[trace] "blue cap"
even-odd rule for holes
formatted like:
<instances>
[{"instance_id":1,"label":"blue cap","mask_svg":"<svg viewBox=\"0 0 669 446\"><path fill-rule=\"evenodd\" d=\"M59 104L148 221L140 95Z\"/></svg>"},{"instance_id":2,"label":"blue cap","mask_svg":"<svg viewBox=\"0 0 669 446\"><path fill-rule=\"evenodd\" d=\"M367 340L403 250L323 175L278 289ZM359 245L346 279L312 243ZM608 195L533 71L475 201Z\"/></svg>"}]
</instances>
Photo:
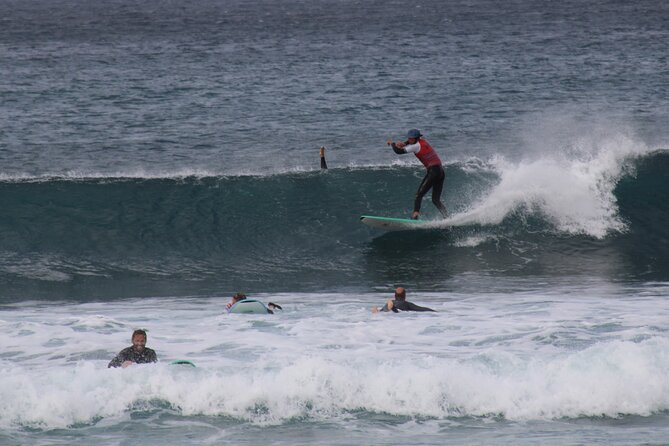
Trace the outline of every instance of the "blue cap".
<instances>
[{"instance_id":1,"label":"blue cap","mask_svg":"<svg viewBox=\"0 0 669 446\"><path fill-rule=\"evenodd\" d=\"M413 138L417 139L421 137L422 136L419 130L417 129L410 129L407 134L407 138Z\"/></svg>"}]
</instances>

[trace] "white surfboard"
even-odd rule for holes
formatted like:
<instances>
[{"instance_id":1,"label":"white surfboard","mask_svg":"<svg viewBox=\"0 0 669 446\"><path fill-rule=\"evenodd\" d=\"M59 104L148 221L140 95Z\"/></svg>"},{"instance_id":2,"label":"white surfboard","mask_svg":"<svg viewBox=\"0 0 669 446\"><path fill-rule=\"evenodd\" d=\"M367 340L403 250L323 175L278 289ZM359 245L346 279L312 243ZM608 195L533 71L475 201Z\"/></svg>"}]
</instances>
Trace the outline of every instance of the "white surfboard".
<instances>
[{"instance_id":1,"label":"white surfboard","mask_svg":"<svg viewBox=\"0 0 669 446\"><path fill-rule=\"evenodd\" d=\"M266 306L261 302L257 300L251 299L244 299L234 304L228 311L230 313L240 313L263 314L268 314L269 312Z\"/></svg>"}]
</instances>

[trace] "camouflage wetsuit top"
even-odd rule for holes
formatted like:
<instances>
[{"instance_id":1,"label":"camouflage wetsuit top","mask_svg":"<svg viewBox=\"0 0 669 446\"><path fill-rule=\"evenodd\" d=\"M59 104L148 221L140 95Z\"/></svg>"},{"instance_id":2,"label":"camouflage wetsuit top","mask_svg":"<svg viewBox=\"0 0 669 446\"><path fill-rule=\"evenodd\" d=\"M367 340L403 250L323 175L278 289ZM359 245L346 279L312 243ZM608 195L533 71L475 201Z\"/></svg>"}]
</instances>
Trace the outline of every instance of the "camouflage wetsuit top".
<instances>
[{"instance_id":1,"label":"camouflage wetsuit top","mask_svg":"<svg viewBox=\"0 0 669 446\"><path fill-rule=\"evenodd\" d=\"M157 362L157 356L154 350L146 347L140 352L136 352L132 346L124 349L115 357L109 362L108 368L115 367L120 367L122 363L128 360L138 364L143 364Z\"/></svg>"},{"instance_id":2,"label":"camouflage wetsuit top","mask_svg":"<svg viewBox=\"0 0 669 446\"><path fill-rule=\"evenodd\" d=\"M426 311L432 312L436 311L427 307L422 307L415 304L411 302L404 300L399 300L395 299L393 302L393 306L392 311L397 313L398 310L405 311L421 311L425 312ZM386 303L381 310L386 312L390 311Z\"/></svg>"}]
</instances>

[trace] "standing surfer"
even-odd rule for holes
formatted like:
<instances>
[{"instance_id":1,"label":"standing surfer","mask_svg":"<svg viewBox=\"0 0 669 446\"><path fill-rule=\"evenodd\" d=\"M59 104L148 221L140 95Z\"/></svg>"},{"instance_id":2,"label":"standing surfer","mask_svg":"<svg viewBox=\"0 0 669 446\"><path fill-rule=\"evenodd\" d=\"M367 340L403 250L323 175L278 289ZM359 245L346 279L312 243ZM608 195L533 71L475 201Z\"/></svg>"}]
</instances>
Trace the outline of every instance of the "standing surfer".
<instances>
[{"instance_id":1,"label":"standing surfer","mask_svg":"<svg viewBox=\"0 0 669 446\"><path fill-rule=\"evenodd\" d=\"M415 155L428 170L417 191L412 215L411 219L418 219L423 196L432 188L432 201L445 219L448 215L445 207L441 200L441 196L445 175L445 173L439 156L429 143L423 138L419 130L415 129L408 130L407 142L394 142L388 139L387 144L390 145L396 154L414 153Z\"/></svg>"}]
</instances>

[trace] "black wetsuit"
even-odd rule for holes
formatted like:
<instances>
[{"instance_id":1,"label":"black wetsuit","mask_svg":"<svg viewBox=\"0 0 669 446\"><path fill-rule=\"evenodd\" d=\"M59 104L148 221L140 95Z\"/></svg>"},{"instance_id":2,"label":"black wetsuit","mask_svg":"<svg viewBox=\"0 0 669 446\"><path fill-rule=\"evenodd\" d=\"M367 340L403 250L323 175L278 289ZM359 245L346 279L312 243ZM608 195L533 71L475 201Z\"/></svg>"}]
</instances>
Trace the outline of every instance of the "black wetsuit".
<instances>
[{"instance_id":1,"label":"black wetsuit","mask_svg":"<svg viewBox=\"0 0 669 446\"><path fill-rule=\"evenodd\" d=\"M414 206L414 211L419 212L424 194L425 195L432 187L432 201L445 218L447 215L447 211L440 198L442 193L445 175L445 172L442 165L435 165L427 169L427 172L422 181L417 191Z\"/></svg>"},{"instance_id":2,"label":"black wetsuit","mask_svg":"<svg viewBox=\"0 0 669 446\"><path fill-rule=\"evenodd\" d=\"M131 361L138 364L143 364L157 362L157 356L154 350L145 347L141 352L136 352L132 346L122 350L119 354L110 361L108 368L119 367L126 361Z\"/></svg>"},{"instance_id":3,"label":"black wetsuit","mask_svg":"<svg viewBox=\"0 0 669 446\"><path fill-rule=\"evenodd\" d=\"M427 172L422 181L416 193L416 196L414 204L414 212L420 212L422 200L425 194L432 188L432 201L444 218L447 218L447 210L441 201L441 197L445 176L445 172L442 165L434 165L427 168ZM398 147L394 142L391 146L396 154L405 154L407 153L406 149ZM404 145L409 145L408 140Z\"/></svg>"},{"instance_id":4,"label":"black wetsuit","mask_svg":"<svg viewBox=\"0 0 669 446\"><path fill-rule=\"evenodd\" d=\"M399 300L395 299L393 302L393 306L392 311L396 313L400 311L409 311L432 312L436 311L432 309L427 307L422 307L415 304L411 302L404 300ZM386 303L381 310L386 312L390 311Z\"/></svg>"}]
</instances>

